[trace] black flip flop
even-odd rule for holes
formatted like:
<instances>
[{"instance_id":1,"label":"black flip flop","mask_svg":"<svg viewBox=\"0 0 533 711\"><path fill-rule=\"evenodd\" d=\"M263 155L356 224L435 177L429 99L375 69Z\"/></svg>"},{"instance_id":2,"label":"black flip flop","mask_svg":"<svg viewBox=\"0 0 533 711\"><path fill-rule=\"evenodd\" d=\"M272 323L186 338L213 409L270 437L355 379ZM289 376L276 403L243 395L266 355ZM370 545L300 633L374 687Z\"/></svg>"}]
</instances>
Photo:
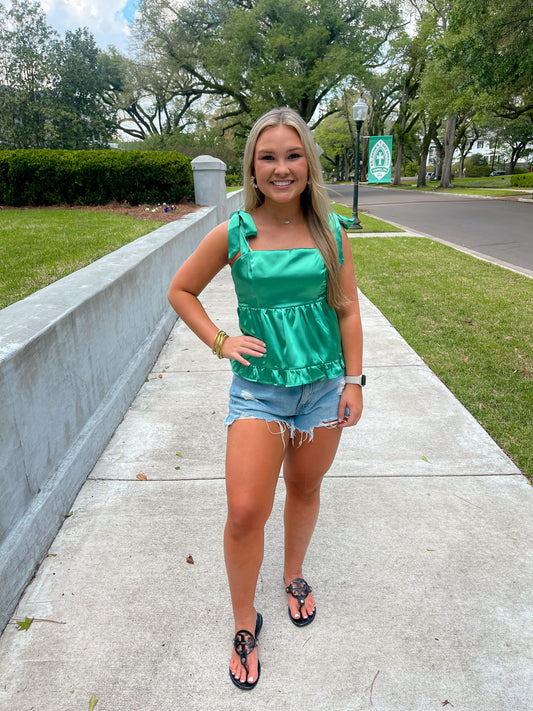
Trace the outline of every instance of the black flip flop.
<instances>
[{"instance_id":1,"label":"black flip flop","mask_svg":"<svg viewBox=\"0 0 533 711\"><path fill-rule=\"evenodd\" d=\"M241 664L245 668L247 676L249 672L247 664L247 657L257 645L257 639L263 624L262 614L258 612L256 620L255 633L253 636L248 630L239 630L236 634L233 643L236 651L240 658ZM258 666L257 677L254 682L250 683L248 681L242 682L234 677L230 668L229 674L232 681L237 687L243 690L250 690L254 688L259 680L261 667L258 659Z\"/></svg>"},{"instance_id":2,"label":"black flip flop","mask_svg":"<svg viewBox=\"0 0 533 711\"><path fill-rule=\"evenodd\" d=\"M309 625L314 619L316 615L316 607L312 614L305 618L301 617L301 611L307 597L312 590L312 589L303 578L295 578L285 589L286 593L290 594L298 600L299 606L300 618L296 619L292 616L290 606L288 608L288 613L290 618L294 625L301 627Z\"/></svg>"}]
</instances>

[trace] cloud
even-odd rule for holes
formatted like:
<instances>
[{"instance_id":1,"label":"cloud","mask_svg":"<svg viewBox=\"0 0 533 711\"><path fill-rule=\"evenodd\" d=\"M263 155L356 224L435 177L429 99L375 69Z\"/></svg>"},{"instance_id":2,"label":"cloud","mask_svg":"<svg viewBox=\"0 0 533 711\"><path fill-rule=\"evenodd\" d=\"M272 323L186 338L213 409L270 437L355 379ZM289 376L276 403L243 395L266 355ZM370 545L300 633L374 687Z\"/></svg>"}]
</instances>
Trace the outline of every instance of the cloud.
<instances>
[{"instance_id":1,"label":"cloud","mask_svg":"<svg viewBox=\"0 0 533 711\"><path fill-rule=\"evenodd\" d=\"M68 30L72 31L80 27L87 27L94 37L97 45L103 50L112 44L122 51L126 51L130 34L130 24L133 20L138 4L138 0L41 0L41 6L46 14L48 23L62 35Z\"/></svg>"}]
</instances>

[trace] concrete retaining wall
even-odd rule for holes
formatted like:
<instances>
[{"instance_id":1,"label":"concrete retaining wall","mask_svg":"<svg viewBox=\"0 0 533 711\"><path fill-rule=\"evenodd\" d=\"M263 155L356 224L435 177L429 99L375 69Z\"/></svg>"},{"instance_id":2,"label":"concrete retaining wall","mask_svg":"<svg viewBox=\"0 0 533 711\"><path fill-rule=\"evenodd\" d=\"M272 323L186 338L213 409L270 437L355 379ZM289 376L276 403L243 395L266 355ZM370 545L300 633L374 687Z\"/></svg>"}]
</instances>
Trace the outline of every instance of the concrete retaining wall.
<instances>
[{"instance_id":1,"label":"concrete retaining wall","mask_svg":"<svg viewBox=\"0 0 533 711\"><path fill-rule=\"evenodd\" d=\"M218 221L219 207L205 207L175 222L170 223L34 294L0 311L0 632L8 622L24 588L47 551L81 487L148 374L176 319L165 295L174 272ZM229 213L241 206L242 190L231 194L224 208Z\"/></svg>"}]
</instances>

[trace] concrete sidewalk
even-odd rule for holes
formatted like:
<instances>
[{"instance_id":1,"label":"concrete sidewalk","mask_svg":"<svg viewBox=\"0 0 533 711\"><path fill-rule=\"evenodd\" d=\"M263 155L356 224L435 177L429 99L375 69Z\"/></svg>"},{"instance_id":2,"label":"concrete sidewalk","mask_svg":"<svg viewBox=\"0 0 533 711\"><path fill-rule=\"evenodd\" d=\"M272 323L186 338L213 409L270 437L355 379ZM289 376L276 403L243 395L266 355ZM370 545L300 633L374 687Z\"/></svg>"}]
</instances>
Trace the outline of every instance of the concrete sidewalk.
<instances>
[{"instance_id":1,"label":"concrete sidewalk","mask_svg":"<svg viewBox=\"0 0 533 711\"><path fill-rule=\"evenodd\" d=\"M149 711L257 709L312 711L432 711L444 708L459 711L531 711L533 707L533 556L533 491L519 471L368 300L362 298L365 339L365 413L358 427L345 431L335 464L324 482L321 514L304 570L317 600L317 621L301 630L290 623L282 583L282 513L284 486L280 479L274 511L267 525L265 558L255 600L266 621L260 638L261 679L256 689L248 694L235 688L227 677L233 626L223 558L225 410L231 374L228 361L220 361L181 324L176 325L153 370L80 493L47 557L21 600L15 617L37 618L26 632L9 624L0 640L0 710L5 711L87 711L92 694L98 699L97 711ZM229 270L224 270L202 296L217 325L233 333L237 327Z\"/></svg>"}]
</instances>

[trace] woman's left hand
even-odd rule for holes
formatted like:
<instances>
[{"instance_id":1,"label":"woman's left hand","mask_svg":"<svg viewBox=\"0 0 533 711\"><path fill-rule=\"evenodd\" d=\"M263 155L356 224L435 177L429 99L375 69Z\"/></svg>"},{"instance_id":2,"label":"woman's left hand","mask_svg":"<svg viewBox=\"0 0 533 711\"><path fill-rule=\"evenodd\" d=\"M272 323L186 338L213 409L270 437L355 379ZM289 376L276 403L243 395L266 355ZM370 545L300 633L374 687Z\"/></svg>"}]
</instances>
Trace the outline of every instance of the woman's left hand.
<instances>
[{"instance_id":1,"label":"woman's left hand","mask_svg":"<svg viewBox=\"0 0 533 711\"><path fill-rule=\"evenodd\" d=\"M362 386L353 384L346 384L340 398L338 413L338 427L343 428L353 426L358 422L361 416L363 408L363 403Z\"/></svg>"}]
</instances>

